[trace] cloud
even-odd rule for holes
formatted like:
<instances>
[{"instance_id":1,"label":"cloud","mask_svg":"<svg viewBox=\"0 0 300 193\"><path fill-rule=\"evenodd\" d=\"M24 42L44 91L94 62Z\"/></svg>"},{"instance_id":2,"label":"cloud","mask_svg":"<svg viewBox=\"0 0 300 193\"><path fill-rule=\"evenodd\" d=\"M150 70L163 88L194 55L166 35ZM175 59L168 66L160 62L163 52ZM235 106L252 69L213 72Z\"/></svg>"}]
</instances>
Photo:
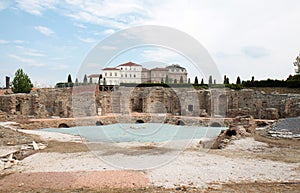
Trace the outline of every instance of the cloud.
<instances>
[{"instance_id":1,"label":"cloud","mask_svg":"<svg viewBox=\"0 0 300 193\"><path fill-rule=\"evenodd\" d=\"M24 44L26 42L22 40L14 40L13 42L16 44Z\"/></svg>"},{"instance_id":2,"label":"cloud","mask_svg":"<svg viewBox=\"0 0 300 193\"><path fill-rule=\"evenodd\" d=\"M10 0L3 0L1 1L0 2L0 10L3 10L10 6L13 2Z\"/></svg>"},{"instance_id":3,"label":"cloud","mask_svg":"<svg viewBox=\"0 0 300 193\"><path fill-rule=\"evenodd\" d=\"M74 23L73 25L80 28L86 29L87 27L87 26L80 23Z\"/></svg>"},{"instance_id":4,"label":"cloud","mask_svg":"<svg viewBox=\"0 0 300 193\"><path fill-rule=\"evenodd\" d=\"M51 9L55 9L55 5L60 1L56 0L46 0L48 1L42 0L16 0L16 3L19 8L24 11L34 15L42 15L42 13L44 10Z\"/></svg>"},{"instance_id":5,"label":"cloud","mask_svg":"<svg viewBox=\"0 0 300 193\"><path fill-rule=\"evenodd\" d=\"M103 33L103 34L107 35L111 35L111 34L115 33L115 30L111 29L106 29L108 30L104 30Z\"/></svg>"},{"instance_id":6,"label":"cloud","mask_svg":"<svg viewBox=\"0 0 300 193\"><path fill-rule=\"evenodd\" d=\"M66 7L70 7L65 11L64 15L72 18L79 21L94 24L121 29L126 28L131 25L139 24L140 18L146 17L148 12L140 1L134 0L128 0L126 1L122 0L110 1L106 0L102 1L80 1L66 0Z\"/></svg>"},{"instance_id":7,"label":"cloud","mask_svg":"<svg viewBox=\"0 0 300 193\"><path fill-rule=\"evenodd\" d=\"M264 57L269 55L269 51L263 47L261 46L247 46L242 48L242 52L247 56L253 58L259 58Z\"/></svg>"},{"instance_id":8,"label":"cloud","mask_svg":"<svg viewBox=\"0 0 300 193\"><path fill-rule=\"evenodd\" d=\"M20 46L15 46L20 49L22 54L24 55L37 57L41 57L46 56L42 51L29 48L27 48Z\"/></svg>"},{"instance_id":9,"label":"cloud","mask_svg":"<svg viewBox=\"0 0 300 193\"><path fill-rule=\"evenodd\" d=\"M86 38L78 37L79 40L85 43L96 43L98 40L91 38Z\"/></svg>"},{"instance_id":10,"label":"cloud","mask_svg":"<svg viewBox=\"0 0 300 193\"><path fill-rule=\"evenodd\" d=\"M18 56L19 55L9 54L8 56L17 60L30 66L38 67L47 66L44 64L31 59Z\"/></svg>"},{"instance_id":11,"label":"cloud","mask_svg":"<svg viewBox=\"0 0 300 193\"><path fill-rule=\"evenodd\" d=\"M0 44L8 44L9 42L10 41L0 39Z\"/></svg>"},{"instance_id":12,"label":"cloud","mask_svg":"<svg viewBox=\"0 0 300 193\"><path fill-rule=\"evenodd\" d=\"M36 30L44 35L48 36L52 36L56 33L55 32L48 28L43 26L36 26L35 28Z\"/></svg>"},{"instance_id":13,"label":"cloud","mask_svg":"<svg viewBox=\"0 0 300 193\"><path fill-rule=\"evenodd\" d=\"M173 51L166 49L158 48L156 49L151 49L143 50L141 54L141 57L146 61L153 61L167 63L172 63L182 61L181 55Z\"/></svg>"}]
</instances>

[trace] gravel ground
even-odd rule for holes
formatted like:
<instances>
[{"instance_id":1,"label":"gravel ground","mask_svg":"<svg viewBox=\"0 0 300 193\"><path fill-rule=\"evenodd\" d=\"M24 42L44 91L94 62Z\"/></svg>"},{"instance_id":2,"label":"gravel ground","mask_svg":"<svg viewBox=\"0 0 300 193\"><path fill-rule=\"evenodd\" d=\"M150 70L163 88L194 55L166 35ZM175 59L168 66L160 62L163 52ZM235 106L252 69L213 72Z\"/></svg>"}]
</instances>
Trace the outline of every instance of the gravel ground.
<instances>
[{"instance_id":1,"label":"gravel ground","mask_svg":"<svg viewBox=\"0 0 300 193\"><path fill-rule=\"evenodd\" d=\"M107 145L101 145L97 147L97 151L91 152L57 153L59 152L39 152L20 161L16 168L18 172L0 179L0 192L6 192L12 190L21 191L35 189L54 189L58 190L84 188L99 188L103 187L116 188L149 187L148 186L171 188L185 186L202 188L207 188L208 184L215 183L223 183L268 182L272 183L285 182L300 182L300 162L288 163L263 159L247 157L225 156L203 151L196 147L185 150L187 151L176 152L176 149L167 148L163 148L158 144L145 145L132 143L128 144L124 143L113 146ZM150 163L170 156L176 155L170 162L166 162L161 166L143 170L120 170L111 163L118 163L126 162L125 166L131 159L134 163L139 159ZM227 147L225 151L260 151L269 147L267 144L255 141L251 138L247 138L235 142ZM60 137L56 138L56 133L49 133L47 138L65 141L74 141L71 136Z\"/></svg>"}]
</instances>

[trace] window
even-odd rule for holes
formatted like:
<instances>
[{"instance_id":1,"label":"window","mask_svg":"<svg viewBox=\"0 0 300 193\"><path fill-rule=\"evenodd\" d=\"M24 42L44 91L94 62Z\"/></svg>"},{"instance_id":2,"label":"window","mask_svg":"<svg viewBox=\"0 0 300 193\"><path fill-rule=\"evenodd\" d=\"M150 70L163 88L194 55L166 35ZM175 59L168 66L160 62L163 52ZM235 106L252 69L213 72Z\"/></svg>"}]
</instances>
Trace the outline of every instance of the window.
<instances>
[{"instance_id":1,"label":"window","mask_svg":"<svg viewBox=\"0 0 300 193\"><path fill-rule=\"evenodd\" d=\"M112 73L110 73L110 76L112 76Z\"/></svg>"},{"instance_id":2,"label":"window","mask_svg":"<svg viewBox=\"0 0 300 193\"><path fill-rule=\"evenodd\" d=\"M121 74L121 77L123 77L123 74Z\"/></svg>"},{"instance_id":3,"label":"window","mask_svg":"<svg viewBox=\"0 0 300 193\"><path fill-rule=\"evenodd\" d=\"M107 73L105 71L105 76L107 76Z\"/></svg>"},{"instance_id":4,"label":"window","mask_svg":"<svg viewBox=\"0 0 300 193\"><path fill-rule=\"evenodd\" d=\"M130 75L130 79L132 77L131 73Z\"/></svg>"},{"instance_id":5,"label":"window","mask_svg":"<svg viewBox=\"0 0 300 193\"><path fill-rule=\"evenodd\" d=\"M123 70L123 68L120 69Z\"/></svg>"},{"instance_id":6,"label":"window","mask_svg":"<svg viewBox=\"0 0 300 193\"><path fill-rule=\"evenodd\" d=\"M127 68L124 69L127 70Z\"/></svg>"},{"instance_id":7,"label":"window","mask_svg":"<svg viewBox=\"0 0 300 193\"><path fill-rule=\"evenodd\" d=\"M191 112L193 111L193 105L188 105L188 111Z\"/></svg>"},{"instance_id":8,"label":"window","mask_svg":"<svg viewBox=\"0 0 300 193\"><path fill-rule=\"evenodd\" d=\"M127 74L125 74L125 77L127 77Z\"/></svg>"},{"instance_id":9,"label":"window","mask_svg":"<svg viewBox=\"0 0 300 193\"><path fill-rule=\"evenodd\" d=\"M136 78L136 75L134 73L134 78Z\"/></svg>"},{"instance_id":10,"label":"window","mask_svg":"<svg viewBox=\"0 0 300 193\"><path fill-rule=\"evenodd\" d=\"M115 76L117 76L117 72L115 72Z\"/></svg>"}]
</instances>

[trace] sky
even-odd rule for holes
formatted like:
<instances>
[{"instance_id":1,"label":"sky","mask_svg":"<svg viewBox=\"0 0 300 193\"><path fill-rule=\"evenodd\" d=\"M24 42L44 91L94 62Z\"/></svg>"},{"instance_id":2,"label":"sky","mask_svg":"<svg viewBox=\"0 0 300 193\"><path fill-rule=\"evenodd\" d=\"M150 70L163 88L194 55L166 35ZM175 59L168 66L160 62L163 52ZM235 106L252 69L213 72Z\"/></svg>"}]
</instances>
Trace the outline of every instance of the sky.
<instances>
[{"instance_id":1,"label":"sky","mask_svg":"<svg viewBox=\"0 0 300 193\"><path fill-rule=\"evenodd\" d=\"M79 77L78 71L91 51L101 42L117 33L138 26L151 25L166 26L182 32L193 38L205 48L216 65L220 76L227 75L231 82L235 82L238 75L243 80L249 80L253 76L258 80L270 78L275 79L285 79L291 74L295 74L293 63L300 52L300 14L299 10L300 0L200 0L188 1L165 0L157 1L123 0L105 1L95 0L0 0L0 88L4 85L6 75L13 78L16 70L21 67L30 77L35 86L40 87L54 86L58 82L63 82L67 80L68 73L72 75L73 81L76 77L80 80L84 77ZM203 77L208 80L208 75L201 74L200 70L195 70L188 59L184 57L174 50L157 45L155 46L144 46L137 49L127 49L112 59L112 62L95 67L95 73L101 73L101 68L116 65L130 61L142 64L152 61L162 65L177 63L187 68L189 77L193 80L194 76Z\"/></svg>"}]
</instances>

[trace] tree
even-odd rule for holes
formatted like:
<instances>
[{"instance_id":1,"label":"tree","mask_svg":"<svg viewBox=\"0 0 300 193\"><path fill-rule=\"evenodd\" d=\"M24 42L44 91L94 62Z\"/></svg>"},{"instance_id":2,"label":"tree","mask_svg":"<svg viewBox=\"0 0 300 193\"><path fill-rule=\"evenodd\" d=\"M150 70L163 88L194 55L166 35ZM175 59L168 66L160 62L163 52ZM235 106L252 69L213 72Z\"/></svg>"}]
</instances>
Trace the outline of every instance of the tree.
<instances>
[{"instance_id":1,"label":"tree","mask_svg":"<svg viewBox=\"0 0 300 193\"><path fill-rule=\"evenodd\" d=\"M198 85L196 84L198 84L198 79L196 75L194 82L194 84Z\"/></svg>"},{"instance_id":2,"label":"tree","mask_svg":"<svg viewBox=\"0 0 300 193\"><path fill-rule=\"evenodd\" d=\"M164 83L163 78L161 78L161 83Z\"/></svg>"},{"instance_id":3,"label":"tree","mask_svg":"<svg viewBox=\"0 0 300 193\"><path fill-rule=\"evenodd\" d=\"M204 85L204 81L202 77L201 81L201 85Z\"/></svg>"},{"instance_id":4,"label":"tree","mask_svg":"<svg viewBox=\"0 0 300 193\"><path fill-rule=\"evenodd\" d=\"M85 73L83 81L84 84L87 84L88 80L87 79L87 75Z\"/></svg>"},{"instance_id":5,"label":"tree","mask_svg":"<svg viewBox=\"0 0 300 193\"><path fill-rule=\"evenodd\" d=\"M239 76L238 75L236 82L237 85L241 84L241 81Z\"/></svg>"},{"instance_id":6,"label":"tree","mask_svg":"<svg viewBox=\"0 0 300 193\"><path fill-rule=\"evenodd\" d=\"M106 78L104 76L103 81L103 85L106 85Z\"/></svg>"},{"instance_id":7,"label":"tree","mask_svg":"<svg viewBox=\"0 0 300 193\"><path fill-rule=\"evenodd\" d=\"M296 68L295 71L297 74L300 74L300 53L296 58L295 62L293 63Z\"/></svg>"},{"instance_id":8,"label":"tree","mask_svg":"<svg viewBox=\"0 0 300 193\"><path fill-rule=\"evenodd\" d=\"M177 84L177 79L174 79L174 84Z\"/></svg>"},{"instance_id":9,"label":"tree","mask_svg":"<svg viewBox=\"0 0 300 193\"><path fill-rule=\"evenodd\" d=\"M68 83L72 83L71 73L70 75L69 73L67 81Z\"/></svg>"},{"instance_id":10,"label":"tree","mask_svg":"<svg viewBox=\"0 0 300 193\"><path fill-rule=\"evenodd\" d=\"M166 75L165 82L167 85L169 82L169 80L168 75Z\"/></svg>"},{"instance_id":11,"label":"tree","mask_svg":"<svg viewBox=\"0 0 300 193\"><path fill-rule=\"evenodd\" d=\"M15 76L12 82L12 91L15 93L29 93L31 90L33 86L30 79L28 75L24 73L22 69L18 69L15 74Z\"/></svg>"},{"instance_id":12,"label":"tree","mask_svg":"<svg viewBox=\"0 0 300 193\"><path fill-rule=\"evenodd\" d=\"M216 84L216 79L214 79L214 84Z\"/></svg>"},{"instance_id":13,"label":"tree","mask_svg":"<svg viewBox=\"0 0 300 193\"><path fill-rule=\"evenodd\" d=\"M79 85L78 78L76 78L75 82L75 86L78 86Z\"/></svg>"},{"instance_id":14,"label":"tree","mask_svg":"<svg viewBox=\"0 0 300 193\"><path fill-rule=\"evenodd\" d=\"M188 84L192 83L190 82L190 78L188 78Z\"/></svg>"},{"instance_id":15,"label":"tree","mask_svg":"<svg viewBox=\"0 0 300 193\"><path fill-rule=\"evenodd\" d=\"M91 84L93 84L92 77L90 77L89 82Z\"/></svg>"},{"instance_id":16,"label":"tree","mask_svg":"<svg viewBox=\"0 0 300 193\"><path fill-rule=\"evenodd\" d=\"M213 82L211 74L209 77L209 84L210 86Z\"/></svg>"},{"instance_id":17,"label":"tree","mask_svg":"<svg viewBox=\"0 0 300 193\"><path fill-rule=\"evenodd\" d=\"M179 80L180 84L182 84L184 83L182 75L180 78L180 82Z\"/></svg>"},{"instance_id":18,"label":"tree","mask_svg":"<svg viewBox=\"0 0 300 193\"><path fill-rule=\"evenodd\" d=\"M224 74L224 79L223 83L226 84L231 84L229 82L229 78L225 75Z\"/></svg>"}]
</instances>

